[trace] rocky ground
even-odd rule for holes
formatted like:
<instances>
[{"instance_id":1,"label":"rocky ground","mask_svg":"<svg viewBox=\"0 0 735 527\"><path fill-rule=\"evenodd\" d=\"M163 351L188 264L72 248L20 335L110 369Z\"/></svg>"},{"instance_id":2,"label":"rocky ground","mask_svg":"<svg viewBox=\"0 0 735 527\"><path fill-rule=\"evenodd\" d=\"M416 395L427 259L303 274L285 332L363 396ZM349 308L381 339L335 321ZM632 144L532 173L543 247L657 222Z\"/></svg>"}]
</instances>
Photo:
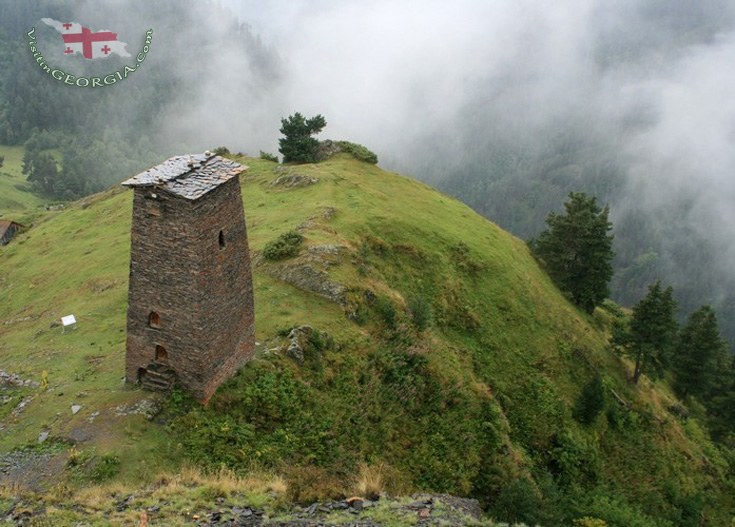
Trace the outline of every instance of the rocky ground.
<instances>
[{"instance_id":1,"label":"rocky ground","mask_svg":"<svg viewBox=\"0 0 735 527\"><path fill-rule=\"evenodd\" d=\"M405 525L418 525L451 527L493 525L483 518L482 512L476 500L458 498L447 495L415 495L409 500L395 500L386 496L373 500L355 497L339 501L316 503L306 506L292 506L269 516L266 511L253 507L231 505L220 497L208 510L200 508L195 511L184 511L173 517L164 505L159 505L135 512L136 521L124 524L142 526L165 525L277 527L389 527ZM60 525L47 517L47 508L19 498L4 509L0 501L0 521L8 525L26 526L35 525ZM69 525L98 525L98 523L84 521L89 512L80 506L68 505L69 512L80 518ZM134 507L135 495L119 497L113 505L115 511L122 513Z\"/></svg>"}]
</instances>

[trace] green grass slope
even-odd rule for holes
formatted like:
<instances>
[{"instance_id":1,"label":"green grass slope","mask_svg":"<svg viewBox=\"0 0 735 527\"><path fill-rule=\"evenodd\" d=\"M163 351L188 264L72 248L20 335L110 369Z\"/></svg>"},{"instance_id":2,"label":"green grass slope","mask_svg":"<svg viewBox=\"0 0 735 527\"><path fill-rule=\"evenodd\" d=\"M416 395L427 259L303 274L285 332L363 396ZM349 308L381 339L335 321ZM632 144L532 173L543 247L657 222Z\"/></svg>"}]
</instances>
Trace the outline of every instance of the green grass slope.
<instances>
[{"instance_id":1,"label":"green grass slope","mask_svg":"<svg viewBox=\"0 0 735 527\"><path fill-rule=\"evenodd\" d=\"M38 208L44 204L43 199L32 193L30 186L26 181L26 176L21 173L21 165L24 152L24 148L19 146L6 146L0 145L0 156L4 156L4 162L0 170L0 213L4 219L11 219L25 225L31 223L32 219L38 212Z\"/></svg>"},{"instance_id":2,"label":"green grass slope","mask_svg":"<svg viewBox=\"0 0 735 527\"><path fill-rule=\"evenodd\" d=\"M59 466L55 477L74 485L111 480L150 483L158 473L188 463L218 471L222 466L241 473L266 469L283 475L291 499L306 501L355 492L369 475L391 493L408 493L416 489L476 496L498 519L563 526L585 516L604 519L608 525L699 525L700 517L719 525L733 517L728 461L693 419L682 420L668 411L676 402L664 385L628 386L628 365L607 351L605 329L616 310L599 310L590 318L570 304L552 284L521 242L458 202L418 182L341 155L324 163L285 168L264 160L241 159L251 167L242 184L254 270L258 354L202 408L177 391L154 412L159 399L122 383L132 193L115 188L44 218L12 244L0 249L0 368L39 385L6 387L0 394L0 452L17 453L18 465L42 457L47 467ZM604 377L605 406L592 424L582 425L572 417L582 389L598 372ZM297 255L277 262L262 257L267 243L294 229L305 237ZM287 353L290 330L304 325L312 328L311 336L302 338L303 356ZM307 187L274 184L283 175L304 175L318 180ZM62 332L57 320L73 312L79 327ZM38 470L27 484L43 484L44 470ZM35 440L45 430L51 438L38 447Z\"/></svg>"}]
</instances>

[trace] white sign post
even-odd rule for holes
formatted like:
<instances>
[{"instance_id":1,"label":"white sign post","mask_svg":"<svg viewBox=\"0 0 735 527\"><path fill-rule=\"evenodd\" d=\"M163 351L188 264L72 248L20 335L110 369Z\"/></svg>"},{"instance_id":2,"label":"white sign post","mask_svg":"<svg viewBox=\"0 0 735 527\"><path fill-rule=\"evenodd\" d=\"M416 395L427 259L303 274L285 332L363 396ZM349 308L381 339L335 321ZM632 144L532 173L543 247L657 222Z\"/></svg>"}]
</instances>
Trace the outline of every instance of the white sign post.
<instances>
[{"instance_id":1,"label":"white sign post","mask_svg":"<svg viewBox=\"0 0 735 527\"><path fill-rule=\"evenodd\" d=\"M74 326L74 330L77 322L74 315L72 313L71 315L65 316L61 318L62 326L63 326L62 333L64 333L67 326Z\"/></svg>"}]
</instances>

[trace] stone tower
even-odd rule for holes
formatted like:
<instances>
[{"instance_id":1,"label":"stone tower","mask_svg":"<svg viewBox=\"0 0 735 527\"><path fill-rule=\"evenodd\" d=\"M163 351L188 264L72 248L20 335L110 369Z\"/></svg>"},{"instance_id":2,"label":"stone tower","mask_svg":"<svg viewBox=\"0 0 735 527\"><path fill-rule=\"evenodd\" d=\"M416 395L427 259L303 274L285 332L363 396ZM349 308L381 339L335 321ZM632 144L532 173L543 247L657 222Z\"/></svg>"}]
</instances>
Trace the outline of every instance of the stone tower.
<instances>
[{"instance_id":1,"label":"stone tower","mask_svg":"<svg viewBox=\"0 0 735 527\"><path fill-rule=\"evenodd\" d=\"M244 213L238 174L248 168L207 152L199 155L176 156L122 183L134 189L127 327L126 380L153 390L167 390L176 380L200 402L206 404L219 385L233 375L254 353L254 311L251 269Z\"/></svg>"}]
</instances>

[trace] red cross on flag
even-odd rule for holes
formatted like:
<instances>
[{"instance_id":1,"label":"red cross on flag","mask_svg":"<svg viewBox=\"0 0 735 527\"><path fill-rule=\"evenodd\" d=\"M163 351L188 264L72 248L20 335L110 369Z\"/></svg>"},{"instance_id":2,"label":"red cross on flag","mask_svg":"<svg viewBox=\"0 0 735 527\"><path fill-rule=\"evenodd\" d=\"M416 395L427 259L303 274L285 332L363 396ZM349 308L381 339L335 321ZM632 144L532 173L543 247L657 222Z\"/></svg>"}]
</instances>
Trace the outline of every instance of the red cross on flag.
<instances>
[{"instance_id":1,"label":"red cross on flag","mask_svg":"<svg viewBox=\"0 0 735 527\"><path fill-rule=\"evenodd\" d=\"M52 19L44 18L41 21L55 29L62 35L64 43L64 53L70 55L76 53L80 53L87 59L103 58L115 53L123 57L131 57L125 48L127 44L116 39L118 34L105 30L106 31L93 32L89 29L76 22L72 22L62 23Z\"/></svg>"}]
</instances>

